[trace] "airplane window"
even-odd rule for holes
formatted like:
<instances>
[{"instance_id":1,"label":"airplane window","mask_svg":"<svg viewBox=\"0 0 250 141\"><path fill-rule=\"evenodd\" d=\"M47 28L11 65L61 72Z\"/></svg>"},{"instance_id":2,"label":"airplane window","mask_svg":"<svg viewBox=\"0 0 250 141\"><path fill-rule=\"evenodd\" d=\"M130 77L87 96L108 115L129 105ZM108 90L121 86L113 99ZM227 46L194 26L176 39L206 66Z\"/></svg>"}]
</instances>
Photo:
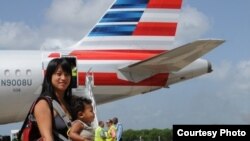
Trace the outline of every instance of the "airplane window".
<instances>
[{"instance_id":1,"label":"airplane window","mask_svg":"<svg viewBox=\"0 0 250 141\"><path fill-rule=\"evenodd\" d=\"M27 70L26 71L26 75L29 76L31 75L31 70L29 69Z\"/></svg>"},{"instance_id":2,"label":"airplane window","mask_svg":"<svg viewBox=\"0 0 250 141\"><path fill-rule=\"evenodd\" d=\"M4 73L5 76L9 76L10 74L10 70L5 70Z\"/></svg>"},{"instance_id":3,"label":"airplane window","mask_svg":"<svg viewBox=\"0 0 250 141\"><path fill-rule=\"evenodd\" d=\"M18 68L15 72L16 77L17 76L20 76L21 74L21 72Z\"/></svg>"}]
</instances>

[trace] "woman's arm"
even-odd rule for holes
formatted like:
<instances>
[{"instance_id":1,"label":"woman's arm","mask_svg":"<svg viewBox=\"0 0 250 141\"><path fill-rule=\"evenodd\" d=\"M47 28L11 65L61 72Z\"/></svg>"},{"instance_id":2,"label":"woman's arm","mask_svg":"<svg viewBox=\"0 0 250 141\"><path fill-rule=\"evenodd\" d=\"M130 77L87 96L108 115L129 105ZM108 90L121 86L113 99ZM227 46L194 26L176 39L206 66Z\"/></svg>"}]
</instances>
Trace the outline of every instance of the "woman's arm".
<instances>
[{"instance_id":1,"label":"woman's arm","mask_svg":"<svg viewBox=\"0 0 250 141\"><path fill-rule=\"evenodd\" d=\"M34 111L34 115L37 122L40 133L43 139L43 140L48 141L53 141L52 124L52 118L51 111L49 105L46 100L43 100L43 99L39 101L35 106Z\"/></svg>"},{"instance_id":2,"label":"woman's arm","mask_svg":"<svg viewBox=\"0 0 250 141\"><path fill-rule=\"evenodd\" d=\"M116 132L114 128L111 128L111 136L114 140L116 137Z\"/></svg>"}]
</instances>

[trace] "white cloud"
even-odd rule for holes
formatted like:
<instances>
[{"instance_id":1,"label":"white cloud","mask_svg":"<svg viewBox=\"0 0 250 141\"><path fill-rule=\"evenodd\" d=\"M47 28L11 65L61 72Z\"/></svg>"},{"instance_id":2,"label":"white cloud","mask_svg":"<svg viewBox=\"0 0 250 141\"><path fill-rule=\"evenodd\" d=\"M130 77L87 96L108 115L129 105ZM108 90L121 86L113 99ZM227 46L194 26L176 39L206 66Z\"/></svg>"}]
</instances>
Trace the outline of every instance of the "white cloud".
<instances>
[{"instance_id":1,"label":"white cloud","mask_svg":"<svg viewBox=\"0 0 250 141\"><path fill-rule=\"evenodd\" d=\"M54 0L51 5L48 11L47 12L47 17L50 22L61 25L65 25L78 26L78 25L82 26L87 23L92 23L92 21L96 21L99 16L103 15L103 11L105 11L111 3L114 0L104 0L106 1L100 0L91 0L93 1L85 0L73 0L75 1L69 0Z\"/></svg>"},{"instance_id":2,"label":"white cloud","mask_svg":"<svg viewBox=\"0 0 250 141\"><path fill-rule=\"evenodd\" d=\"M23 23L18 23L4 22L0 22L0 48L5 49L31 49L35 47L39 41L38 35L36 29L32 29L28 26Z\"/></svg>"},{"instance_id":3,"label":"white cloud","mask_svg":"<svg viewBox=\"0 0 250 141\"><path fill-rule=\"evenodd\" d=\"M83 22L84 16L84 2L81 0L54 0L51 5L47 12L47 17L49 21L49 22L61 25L66 25L64 24L72 25L76 25Z\"/></svg>"},{"instance_id":4,"label":"white cloud","mask_svg":"<svg viewBox=\"0 0 250 141\"><path fill-rule=\"evenodd\" d=\"M215 70L213 75L211 75L210 79L214 79L213 80L221 83L222 82L227 85L223 85L223 87L228 87L229 93L237 94L244 93L250 91L250 60L242 60L236 64L234 64L231 62L221 62L221 64L217 66L215 66Z\"/></svg>"},{"instance_id":5,"label":"white cloud","mask_svg":"<svg viewBox=\"0 0 250 141\"><path fill-rule=\"evenodd\" d=\"M183 8L181 13L180 16L179 24L178 24L176 37L177 43L175 44L180 44L192 41L199 38L208 31L211 25L209 20L206 15L199 11L195 8L188 6Z\"/></svg>"},{"instance_id":6,"label":"white cloud","mask_svg":"<svg viewBox=\"0 0 250 141\"><path fill-rule=\"evenodd\" d=\"M236 79L231 82L233 82L232 85L235 89L237 89L242 92L248 93L250 90L250 60L245 60L241 61L237 66L236 64L235 68L233 68L237 70L231 74L234 74L234 77L232 78ZM235 93L237 93L236 91Z\"/></svg>"},{"instance_id":7,"label":"white cloud","mask_svg":"<svg viewBox=\"0 0 250 141\"><path fill-rule=\"evenodd\" d=\"M240 71L239 76L244 79L249 80L250 80L250 60L246 60L242 61L236 66L239 71Z\"/></svg>"},{"instance_id":8,"label":"white cloud","mask_svg":"<svg viewBox=\"0 0 250 141\"><path fill-rule=\"evenodd\" d=\"M98 18L104 14L104 12L112 2L113 0L77 0L53 0L52 3L46 12L46 17L40 17L46 19L45 23L39 27L31 27L23 22L24 23L6 22L0 22L0 49L38 49L42 48L49 49L50 46L53 49L59 48L55 46L66 47L70 44L67 43L75 43L81 39L92 27L98 20Z\"/></svg>"},{"instance_id":9,"label":"white cloud","mask_svg":"<svg viewBox=\"0 0 250 141\"><path fill-rule=\"evenodd\" d=\"M54 0L51 5L47 12L46 17L48 21L47 29L48 28L50 29L48 30L56 31L53 33L59 35L57 36L69 37L80 40L86 33L90 31L90 30L98 20L104 13L106 11L113 0L104 0L106 1L100 0L73 0L75 1L69 0Z\"/></svg>"},{"instance_id":10,"label":"white cloud","mask_svg":"<svg viewBox=\"0 0 250 141\"><path fill-rule=\"evenodd\" d=\"M65 48L73 44L74 42L71 41L73 40L63 39L47 39L42 43L41 48L43 50L56 50L60 49Z\"/></svg>"},{"instance_id":11,"label":"white cloud","mask_svg":"<svg viewBox=\"0 0 250 141\"><path fill-rule=\"evenodd\" d=\"M212 75L205 75L205 77L207 77L209 79L213 79L218 81L227 79L230 74L232 70L232 66L231 62L226 61L222 61L218 66L215 65L213 70Z\"/></svg>"}]
</instances>

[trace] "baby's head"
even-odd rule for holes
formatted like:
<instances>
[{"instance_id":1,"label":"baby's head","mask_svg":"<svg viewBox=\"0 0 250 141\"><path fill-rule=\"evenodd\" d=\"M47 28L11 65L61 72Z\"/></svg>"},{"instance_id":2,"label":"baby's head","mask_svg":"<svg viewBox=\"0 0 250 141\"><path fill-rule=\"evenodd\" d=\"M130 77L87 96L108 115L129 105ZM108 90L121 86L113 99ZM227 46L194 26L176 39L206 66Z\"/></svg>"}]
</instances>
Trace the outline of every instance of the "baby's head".
<instances>
[{"instance_id":1,"label":"baby's head","mask_svg":"<svg viewBox=\"0 0 250 141\"><path fill-rule=\"evenodd\" d=\"M72 97L71 108L72 116L73 120L74 120L78 119L86 123L90 123L94 120L95 116L94 112L93 111L92 101L89 99L81 97L74 97L73 99Z\"/></svg>"}]
</instances>

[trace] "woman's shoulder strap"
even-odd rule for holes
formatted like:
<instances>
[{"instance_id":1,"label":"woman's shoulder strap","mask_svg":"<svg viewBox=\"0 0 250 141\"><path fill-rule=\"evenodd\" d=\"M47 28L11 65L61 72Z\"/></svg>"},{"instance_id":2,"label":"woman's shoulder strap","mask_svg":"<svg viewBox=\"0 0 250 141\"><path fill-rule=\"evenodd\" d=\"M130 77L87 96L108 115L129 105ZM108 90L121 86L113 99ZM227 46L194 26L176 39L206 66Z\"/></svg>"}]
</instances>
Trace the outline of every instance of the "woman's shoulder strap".
<instances>
[{"instance_id":1,"label":"woman's shoulder strap","mask_svg":"<svg viewBox=\"0 0 250 141\"><path fill-rule=\"evenodd\" d=\"M71 121L66 115L64 111L58 102L54 100L52 100L52 102L54 110L56 110L56 111L63 120L68 128L71 126Z\"/></svg>"}]
</instances>

